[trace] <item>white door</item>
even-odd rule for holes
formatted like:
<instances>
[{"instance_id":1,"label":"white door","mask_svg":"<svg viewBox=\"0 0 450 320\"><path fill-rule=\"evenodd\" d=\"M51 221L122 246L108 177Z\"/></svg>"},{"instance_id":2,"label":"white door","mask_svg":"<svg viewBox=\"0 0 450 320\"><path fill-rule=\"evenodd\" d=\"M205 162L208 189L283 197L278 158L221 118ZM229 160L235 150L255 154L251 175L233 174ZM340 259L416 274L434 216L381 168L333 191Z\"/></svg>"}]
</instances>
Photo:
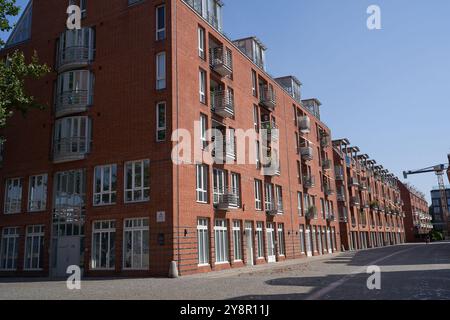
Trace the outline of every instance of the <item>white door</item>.
<instances>
[{"instance_id":1,"label":"white door","mask_svg":"<svg viewBox=\"0 0 450 320\"><path fill-rule=\"evenodd\" d=\"M310 227L307 227L305 232L306 238L306 252L308 257L312 257L312 245L311 232Z\"/></svg>"},{"instance_id":2,"label":"white door","mask_svg":"<svg viewBox=\"0 0 450 320\"><path fill-rule=\"evenodd\" d=\"M274 227L272 223L268 223L267 226L267 246L268 262L271 263L276 262L275 249L275 248Z\"/></svg>"},{"instance_id":3,"label":"white door","mask_svg":"<svg viewBox=\"0 0 450 320\"><path fill-rule=\"evenodd\" d=\"M322 232L320 226L317 230L316 235L317 236L318 250L320 255L323 255L322 240Z\"/></svg>"},{"instance_id":4,"label":"white door","mask_svg":"<svg viewBox=\"0 0 450 320\"><path fill-rule=\"evenodd\" d=\"M56 277L65 277L67 276L66 272L68 267L72 265L79 266L80 262L80 236L73 236L71 237L61 237L57 239L57 256Z\"/></svg>"},{"instance_id":5,"label":"white door","mask_svg":"<svg viewBox=\"0 0 450 320\"><path fill-rule=\"evenodd\" d=\"M327 233L326 235L327 239L328 253L333 253L333 250L331 242L332 242L331 239L331 235L330 230L331 229L327 228Z\"/></svg>"},{"instance_id":6,"label":"white door","mask_svg":"<svg viewBox=\"0 0 450 320\"><path fill-rule=\"evenodd\" d=\"M247 248L246 252L247 256L247 265L253 266L254 265L254 261L253 242L253 234L252 227L251 223L246 223L245 231L246 237L246 244Z\"/></svg>"}]
</instances>

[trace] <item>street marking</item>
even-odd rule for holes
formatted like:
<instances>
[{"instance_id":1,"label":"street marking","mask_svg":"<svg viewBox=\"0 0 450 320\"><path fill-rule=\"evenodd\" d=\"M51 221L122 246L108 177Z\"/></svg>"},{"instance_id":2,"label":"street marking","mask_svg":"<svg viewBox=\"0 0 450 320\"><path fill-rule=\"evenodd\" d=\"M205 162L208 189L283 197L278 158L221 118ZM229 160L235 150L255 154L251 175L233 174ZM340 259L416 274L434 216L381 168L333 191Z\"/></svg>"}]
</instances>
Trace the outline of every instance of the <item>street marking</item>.
<instances>
[{"instance_id":1,"label":"street marking","mask_svg":"<svg viewBox=\"0 0 450 320\"><path fill-rule=\"evenodd\" d=\"M367 267L371 265L376 265L380 262L402 253L410 251L417 248L415 245L414 247L403 250L393 253L389 255L376 260L364 266L359 269L352 272L341 279L336 281L332 283L326 287L307 297L306 300L317 300L330 292L334 290L359 274L366 273Z\"/></svg>"}]
</instances>

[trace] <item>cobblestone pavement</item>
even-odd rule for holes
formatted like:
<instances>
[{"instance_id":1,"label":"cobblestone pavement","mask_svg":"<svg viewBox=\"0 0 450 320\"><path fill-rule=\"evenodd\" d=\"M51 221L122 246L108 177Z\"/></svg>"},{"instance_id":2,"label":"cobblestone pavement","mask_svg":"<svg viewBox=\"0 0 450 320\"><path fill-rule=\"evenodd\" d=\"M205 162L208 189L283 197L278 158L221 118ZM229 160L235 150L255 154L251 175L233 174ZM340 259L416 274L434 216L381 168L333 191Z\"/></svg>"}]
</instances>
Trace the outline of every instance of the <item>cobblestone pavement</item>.
<instances>
[{"instance_id":1,"label":"cobblestone pavement","mask_svg":"<svg viewBox=\"0 0 450 320\"><path fill-rule=\"evenodd\" d=\"M288 261L283 263L183 277L179 279L95 279L83 280L81 290L71 291L67 289L65 281L51 281L47 279L0 279L0 299L163 299L236 299L255 300L278 299L292 300L311 299L352 300L367 299L450 299L450 242L429 244L412 244L355 252L350 252L306 259ZM378 265L381 269L381 290L369 290L366 285L369 275L366 267L371 265Z\"/></svg>"}]
</instances>

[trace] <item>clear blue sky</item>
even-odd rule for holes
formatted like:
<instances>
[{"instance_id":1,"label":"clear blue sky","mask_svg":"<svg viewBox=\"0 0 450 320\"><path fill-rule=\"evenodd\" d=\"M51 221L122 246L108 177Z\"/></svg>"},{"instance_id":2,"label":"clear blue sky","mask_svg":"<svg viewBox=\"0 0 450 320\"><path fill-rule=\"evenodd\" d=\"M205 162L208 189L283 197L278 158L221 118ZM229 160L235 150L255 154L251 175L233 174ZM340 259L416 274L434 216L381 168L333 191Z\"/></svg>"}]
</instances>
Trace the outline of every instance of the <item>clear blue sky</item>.
<instances>
[{"instance_id":1,"label":"clear blue sky","mask_svg":"<svg viewBox=\"0 0 450 320\"><path fill-rule=\"evenodd\" d=\"M303 98L316 97L323 103L322 112L323 121L332 129L334 138L348 137L350 141L402 179L402 170L417 169L444 162L450 150L449 134L450 104L450 0L370 0L276 0L224 0L224 29L232 39L253 35L258 36L269 48L267 55L268 72L275 76L294 74L303 82ZM366 26L367 7L372 4L381 6L382 30L369 31ZM409 181L429 196L430 189L437 184L434 174L410 176ZM24 6L28 1L18 0L19 4Z\"/></svg>"}]
</instances>

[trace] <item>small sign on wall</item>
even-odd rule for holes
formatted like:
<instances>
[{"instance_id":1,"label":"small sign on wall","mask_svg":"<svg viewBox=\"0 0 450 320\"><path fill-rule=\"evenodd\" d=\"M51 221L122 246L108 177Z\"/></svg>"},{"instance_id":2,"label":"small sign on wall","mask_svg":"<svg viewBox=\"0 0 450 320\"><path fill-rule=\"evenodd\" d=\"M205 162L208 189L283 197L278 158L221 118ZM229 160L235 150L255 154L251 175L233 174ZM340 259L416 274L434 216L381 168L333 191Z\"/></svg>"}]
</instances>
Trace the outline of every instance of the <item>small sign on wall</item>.
<instances>
[{"instance_id":1,"label":"small sign on wall","mask_svg":"<svg viewBox=\"0 0 450 320\"><path fill-rule=\"evenodd\" d=\"M160 211L158 212L157 213L157 223L164 223L166 220L166 216L165 211Z\"/></svg>"}]
</instances>

